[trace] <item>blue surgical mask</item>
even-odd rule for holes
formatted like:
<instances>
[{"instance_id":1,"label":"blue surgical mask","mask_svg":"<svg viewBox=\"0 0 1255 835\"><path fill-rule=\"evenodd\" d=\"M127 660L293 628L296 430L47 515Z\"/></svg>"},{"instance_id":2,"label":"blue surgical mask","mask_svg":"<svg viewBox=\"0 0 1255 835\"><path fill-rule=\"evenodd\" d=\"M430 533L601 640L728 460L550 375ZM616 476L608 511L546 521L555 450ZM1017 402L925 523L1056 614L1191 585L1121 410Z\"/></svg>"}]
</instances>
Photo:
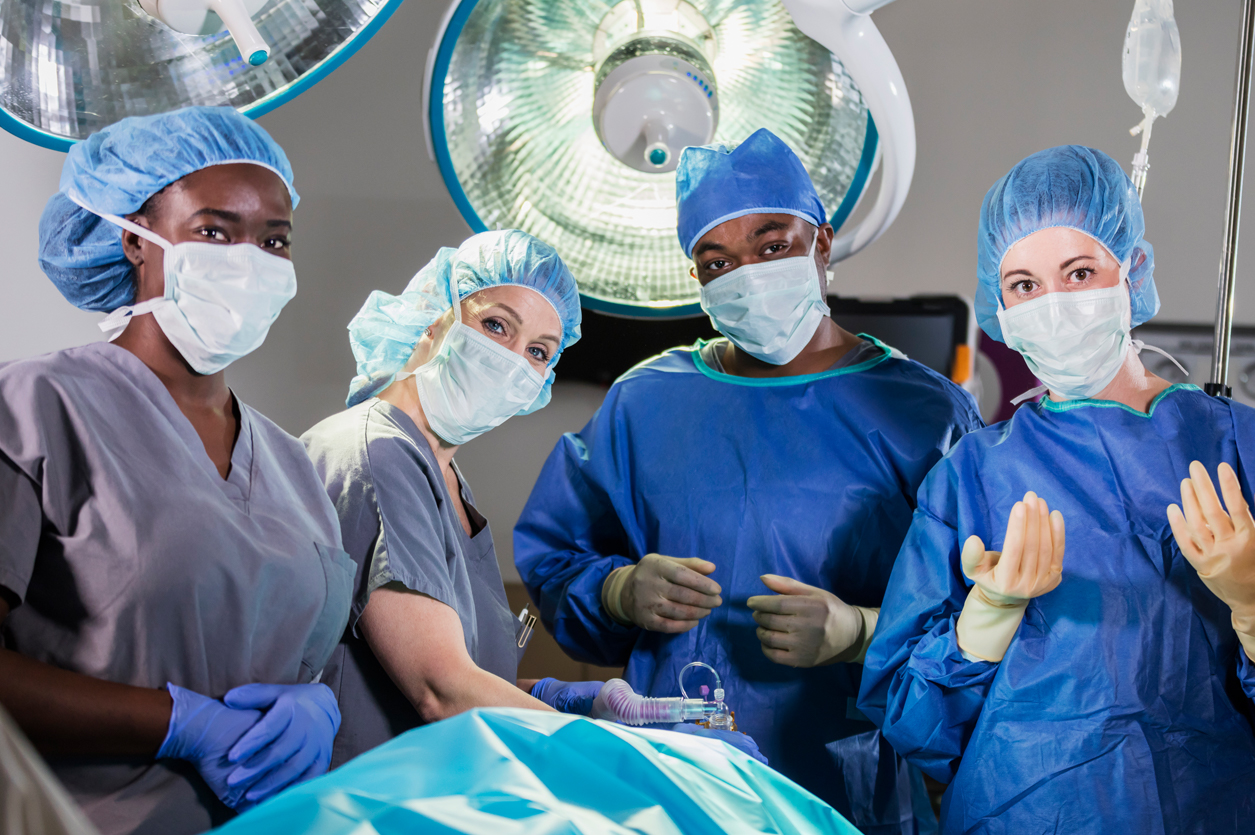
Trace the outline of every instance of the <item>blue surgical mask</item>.
<instances>
[{"instance_id":1,"label":"blue surgical mask","mask_svg":"<svg viewBox=\"0 0 1255 835\"><path fill-rule=\"evenodd\" d=\"M807 255L743 265L703 286L701 292L701 308L709 315L714 328L748 354L773 365L783 365L798 356L814 335L823 319L831 314L822 294L814 253L818 234L818 229Z\"/></svg>"}]
</instances>

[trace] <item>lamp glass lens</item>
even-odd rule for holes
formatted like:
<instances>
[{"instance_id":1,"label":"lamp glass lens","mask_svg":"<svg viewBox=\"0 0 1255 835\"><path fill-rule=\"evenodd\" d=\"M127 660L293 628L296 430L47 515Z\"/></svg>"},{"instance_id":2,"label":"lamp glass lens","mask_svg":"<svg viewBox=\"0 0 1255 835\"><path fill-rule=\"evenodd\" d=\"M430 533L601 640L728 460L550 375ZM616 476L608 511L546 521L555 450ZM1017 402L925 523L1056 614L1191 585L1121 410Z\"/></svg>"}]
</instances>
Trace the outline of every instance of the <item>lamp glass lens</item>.
<instances>
[{"instance_id":1,"label":"lamp glass lens","mask_svg":"<svg viewBox=\"0 0 1255 835\"><path fill-rule=\"evenodd\" d=\"M615 158L601 146L592 120L596 45L604 50L606 37L597 30L617 3L592 0L479 0L458 34L444 78L433 81L433 96L443 95L444 142L459 186L486 228L521 228L554 245L575 274L587 302L653 309L656 313L697 303L699 291L676 237L675 174L637 171ZM691 0L687 3L647 1L642 6L691 6L710 24L699 40L713 67L719 91L719 121L714 142L738 142L762 126L772 130L800 154L828 211L834 213L851 186L862 155L868 116L859 92L837 58L798 30L778 0ZM647 17L644 29L660 28Z\"/></svg>"},{"instance_id":2,"label":"lamp glass lens","mask_svg":"<svg viewBox=\"0 0 1255 835\"><path fill-rule=\"evenodd\" d=\"M128 116L159 113L190 105L230 105L245 111L284 95L294 83L346 46L388 5L387 0L269 0L253 20L272 49L270 59L256 68L246 63L226 29L204 36L177 33L141 10L136 0L0 0L0 105L12 118L53 136L74 141Z\"/></svg>"}]
</instances>

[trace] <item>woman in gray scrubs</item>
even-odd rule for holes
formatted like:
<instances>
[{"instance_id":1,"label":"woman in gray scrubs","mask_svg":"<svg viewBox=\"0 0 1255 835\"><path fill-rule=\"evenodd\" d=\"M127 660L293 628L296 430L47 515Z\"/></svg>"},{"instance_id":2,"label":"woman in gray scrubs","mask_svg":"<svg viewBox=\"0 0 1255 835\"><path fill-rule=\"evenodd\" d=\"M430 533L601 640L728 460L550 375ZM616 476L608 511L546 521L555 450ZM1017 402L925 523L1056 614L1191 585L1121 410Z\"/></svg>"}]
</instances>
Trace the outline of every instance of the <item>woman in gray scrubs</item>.
<instances>
[{"instance_id":1,"label":"woman in gray scrubs","mask_svg":"<svg viewBox=\"0 0 1255 835\"><path fill-rule=\"evenodd\" d=\"M352 381L347 410L320 422L301 437L338 510L347 550L360 567L348 632L329 663L323 680L337 693L345 718L333 750L334 766L411 728L479 706L567 707L573 688L584 695L584 714L602 682L569 685L544 679L545 703L529 694L533 683L516 681L518 624L508 607L489 528L452 459L460 445L514 416L546 405L559 353L579 337L580 307L575 282L553 248L523 232L513 230L475 235L457 249L443 248L398 297L375 291L348 327L360 374Z\"/></svg>"},{"instance_id":2,"label":"woman in gray scrubs","mask_svg":"<svg viewBox=\"0 0 1255 835\"><path fill-rule=\"evenodd\" d=\"M0 663L0 701L41 751L72 795L102 832L201 832L285 786L325 771L340 716L330 690L314 683L346 624L354 567L343 551L335 513L299 442L233 396L222 369L258 346L296 285L288 250L295 193L284 153L262 129L230 108L192 108L162 115L124 120L74 146L40 224L42 266L67 299L82 309L112 312L102 325L112 340L0 365Z\"/></svg>"}]
</instances>

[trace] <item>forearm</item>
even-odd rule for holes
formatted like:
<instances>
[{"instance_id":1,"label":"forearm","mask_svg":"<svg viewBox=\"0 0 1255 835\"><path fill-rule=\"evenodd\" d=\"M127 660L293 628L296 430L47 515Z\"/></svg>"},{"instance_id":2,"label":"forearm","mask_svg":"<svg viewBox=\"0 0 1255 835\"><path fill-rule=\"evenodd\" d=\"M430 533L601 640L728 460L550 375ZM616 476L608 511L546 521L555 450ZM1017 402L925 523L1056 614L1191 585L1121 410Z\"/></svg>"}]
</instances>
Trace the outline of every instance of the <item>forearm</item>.
<instances>
[{"instance_id":1,"label":"forearm","mask_svg":"<svg viewBox=\"0 0 1255 835\"><path fill-rule=\"evenodd\" d=\"M154 756L167 735L172 706L171 698L165 689L149 689L111 682L57 668L0 648L0 701L39 751L45 755L125 755Z\"/></svg>"},{"instance_id":2,"label":"forearm","mask_svg":"<svg viewBox=\"0 0 1255 835\"><path fill-rule=\"evenodd\" d=\"M526 691L518 684L509 682L470 663L463 667L444 670L429 670L411 672L408 678L398 684L425 723L435 722L478 707L514 707L548 711L553 709L529 695L530 687Z\"/></svg>"}]
</instances>

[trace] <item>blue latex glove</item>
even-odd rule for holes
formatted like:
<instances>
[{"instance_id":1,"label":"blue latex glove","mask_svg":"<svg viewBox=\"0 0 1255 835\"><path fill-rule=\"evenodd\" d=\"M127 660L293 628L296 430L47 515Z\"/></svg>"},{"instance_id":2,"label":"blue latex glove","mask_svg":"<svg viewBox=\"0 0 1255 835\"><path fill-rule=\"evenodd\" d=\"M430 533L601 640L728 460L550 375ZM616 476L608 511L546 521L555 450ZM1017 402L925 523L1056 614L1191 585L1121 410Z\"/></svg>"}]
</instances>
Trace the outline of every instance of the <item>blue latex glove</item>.
<instances>
[{"instance_id":1,"label":"blue latex glove","mask_svg":"<svg viewBox=\"0 0 1255 835\"><path fill-rule=\"evenodd\" d=\"M289 786L325 773L331 761L332 743L341 723L341 715L333 692L324 684L288 685L250 684L234 688L226 694L223 701L230 708L246 708L264 711L264 717L235 743L228 755L230 761L238 766L228 777L229 786L250 786L243 798L249 804L259 803Z\"/></svg>"},{"instance_id":2,"label":"blue latex glove","mask_svg":"<svg viewBox=\"0 0 1255 835\"><path fill-rule=\"evenodd\" d=\"M230 808L239 808L243 802L243 795L252 785L246 781L230 785L228 777L237 767L227 759L228 750L263 718L259 711L233 709L216 700L172 684L166 684L173 703L168 733L157 754L157 758L181 759L191 763L216 795Z\"/></svg>"},{"instance_id":3,"label":"blue latex glove","mask_svg":"<svg viewBox=\"0 0 1255 835\"><path fill-rule=\"evenodd\" d=\"M588 716L594 701L605 682L599 681L591 681L570 683L551 678L544 678L535 683L531 691L532 696L560 712Z\"/></svg>"},{"instance_id":4,"label":"blue latex glove","mask_svg":"<svg viewBox=\"0 0 1255 835\"><path fill-rule=\"evenodd\" d=\"M714 730L705 728L694 723L678 723L666 729L676 732L706 737L720 740L727 743L764 764L768 764L767 758L760 752L756 743L750 736L736 731Z\"/></svg>"}]
</instances>

